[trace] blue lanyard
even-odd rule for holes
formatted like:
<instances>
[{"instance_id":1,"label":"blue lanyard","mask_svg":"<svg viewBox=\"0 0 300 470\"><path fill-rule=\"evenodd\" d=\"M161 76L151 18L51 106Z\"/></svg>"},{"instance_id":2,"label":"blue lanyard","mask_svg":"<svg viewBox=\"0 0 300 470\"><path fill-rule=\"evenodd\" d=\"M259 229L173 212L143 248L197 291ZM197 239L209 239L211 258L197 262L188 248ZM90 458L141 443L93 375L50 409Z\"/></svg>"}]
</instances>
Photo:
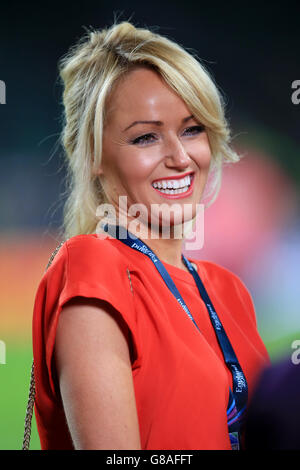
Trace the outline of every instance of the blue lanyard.
<instances>
[{"instance_id":1,"label":"blue lanyard","mask_svg":"<svg viewBox=\"0 0 300 470\"><path fill-rule=\"evenodd\" d=\"M198 274L186 257L182 253L182 259L195 281L202 299L205 304L219 344L226 364L232 373L233 381L233 391L230 387L229 400L227 408L227 420L231 441L234 447L233 441L240 429L245 412L248 398L248 388L246 378L221 322L202 282ZM178 302L200 332L199 328L194 319L173 281L163 264L159 259L147 245L134 235L121 226L112 226L106 223L102 229L107 232L130 247L148 256L151 260L163 279L165 283Z\"/></svg>"}]
</instances>

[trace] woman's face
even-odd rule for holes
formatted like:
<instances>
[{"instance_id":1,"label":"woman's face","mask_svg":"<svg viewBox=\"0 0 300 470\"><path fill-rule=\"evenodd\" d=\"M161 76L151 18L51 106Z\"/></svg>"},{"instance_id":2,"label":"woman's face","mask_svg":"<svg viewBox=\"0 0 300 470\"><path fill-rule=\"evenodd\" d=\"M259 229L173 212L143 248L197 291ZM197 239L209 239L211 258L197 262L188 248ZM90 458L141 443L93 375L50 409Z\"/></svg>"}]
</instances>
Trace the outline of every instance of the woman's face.
<instances>
[{"instance_id":1,"label":"woman's face","mask_svg":"<svg viewBox=\"0 0 300 470\"><path fill-rule=\"evenodd\" d=\"M109 201L118 211L119 203L119 196L127 196L128 220L142 216L148 223L179 224L183 222L183 209L186 204L184 221L194 219L207 179L211 158L211 152L207 135L201 123L197 122L184 102L155 71L145 68L138 68L128 73L115 87L106 104L106 118L103 135L103 151L102 160L98 173ZM144 205L142 211L136 212L132 204ZM165 204L161 211L157 205Z\"/></svg>"}]
</instances>

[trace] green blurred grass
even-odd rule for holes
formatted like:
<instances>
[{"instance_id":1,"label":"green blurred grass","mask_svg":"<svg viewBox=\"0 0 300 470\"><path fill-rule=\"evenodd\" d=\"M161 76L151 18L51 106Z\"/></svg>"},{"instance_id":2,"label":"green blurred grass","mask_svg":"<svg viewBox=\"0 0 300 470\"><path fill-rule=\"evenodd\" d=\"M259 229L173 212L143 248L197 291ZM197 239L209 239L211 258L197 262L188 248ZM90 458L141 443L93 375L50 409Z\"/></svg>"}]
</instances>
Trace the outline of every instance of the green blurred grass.
<instances>
[{"instance_id":1,"label":"green blurred grass","mask_svg":"<svg viewBox=\"0 0 300 470\"><path fill-rule=\"evenodd\" d=\"M4 339L6 346L6 364L0 364L1 401L0 404L0 450L16 450L21 449L23 438L24 422L28 396L32 358L32 348L30 340L16 341L16 339ZM277 361L282 357L290 357L293 351L291 345L294 339L300 339L300 332L276 341L271 342L264 339L264 335L261 334L273 362ZM32 430L30 450L40 450L40 444L36 426L35 418L33 416Z\"/></svg>"},{"instance_id":2,"label":"green blurred grass","mask_svg":"<svg viewBox=\"0 0 300 470\"><path fill-rule=\"evenodd\" d=\"M30 341L19 341L7 339L3 339L6 346L6 364L0 364L1 401L0 404L0 450L17 450L22 448L24 425L25 417L29 388L32 359L32 347ZM33 417L30 449L35 450L40 450L40 443L36 426L35 417Z\"/></svg>"}]
</instances>

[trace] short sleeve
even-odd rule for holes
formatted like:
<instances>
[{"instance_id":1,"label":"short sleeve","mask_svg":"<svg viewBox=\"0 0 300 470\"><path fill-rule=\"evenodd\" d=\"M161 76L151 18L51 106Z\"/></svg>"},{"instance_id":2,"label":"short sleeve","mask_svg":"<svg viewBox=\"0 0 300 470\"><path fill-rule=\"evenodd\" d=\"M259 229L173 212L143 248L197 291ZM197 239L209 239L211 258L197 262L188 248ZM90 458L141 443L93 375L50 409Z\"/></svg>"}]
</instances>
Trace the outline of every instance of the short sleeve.
<instances>
[{"instance_id":1,"label":"short sleeve","mask_svg":"<svg viewBox=\"0 0 300 470\"><path fill-rule=\"evenodd\" d=\"M103 300L107 302L117 310L127 325L131 334L128 339L132 342L131 346L135 353L135 360L132 366L136 367L139 361L139 351L135 313L131 290L126 268L126 261L112 241L99 239L90 235L80 235L70 239L63 244L42 279L36 295L33 319L33 339L34 359L36 366L40 368L40 380L48 380L48 386L54 396L56 392L55 378L53 373L55 337L59 316L64 305L71 299L78 296Z\"/></svg>"}]
</instances>

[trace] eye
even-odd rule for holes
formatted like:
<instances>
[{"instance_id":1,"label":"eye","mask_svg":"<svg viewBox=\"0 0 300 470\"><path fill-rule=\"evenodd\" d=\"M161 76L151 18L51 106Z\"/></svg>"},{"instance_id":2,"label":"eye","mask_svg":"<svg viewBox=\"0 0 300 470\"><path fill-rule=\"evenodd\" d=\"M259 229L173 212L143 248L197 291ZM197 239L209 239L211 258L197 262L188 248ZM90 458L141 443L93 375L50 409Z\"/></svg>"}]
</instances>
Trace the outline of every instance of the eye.
<instances>
[{"instance_id":1,"label":"eye","mask_svg":"<svg viewBox=\"0 0 300 470\"><path fill-rule=\"evenodd\" d=\"M136 138L131 141L132 144L135 145L141 144L142 145L153 142L155 139L155 135L150 133L148 134L147 134L140 136Z\"/></svg>"},{"instance_id":2,"label":"eye","mask_svg":"<svg viewBox=\"0 0 300 470\"><path fill-rule=\"evenodd\" d=\"M200 133L204 131L205 129L206 128L202 125L197 125L195 126L191 126L193 127L186 128L184 132L188 134L189 135L195 135Z\"/></svg>"}]
</instances>

